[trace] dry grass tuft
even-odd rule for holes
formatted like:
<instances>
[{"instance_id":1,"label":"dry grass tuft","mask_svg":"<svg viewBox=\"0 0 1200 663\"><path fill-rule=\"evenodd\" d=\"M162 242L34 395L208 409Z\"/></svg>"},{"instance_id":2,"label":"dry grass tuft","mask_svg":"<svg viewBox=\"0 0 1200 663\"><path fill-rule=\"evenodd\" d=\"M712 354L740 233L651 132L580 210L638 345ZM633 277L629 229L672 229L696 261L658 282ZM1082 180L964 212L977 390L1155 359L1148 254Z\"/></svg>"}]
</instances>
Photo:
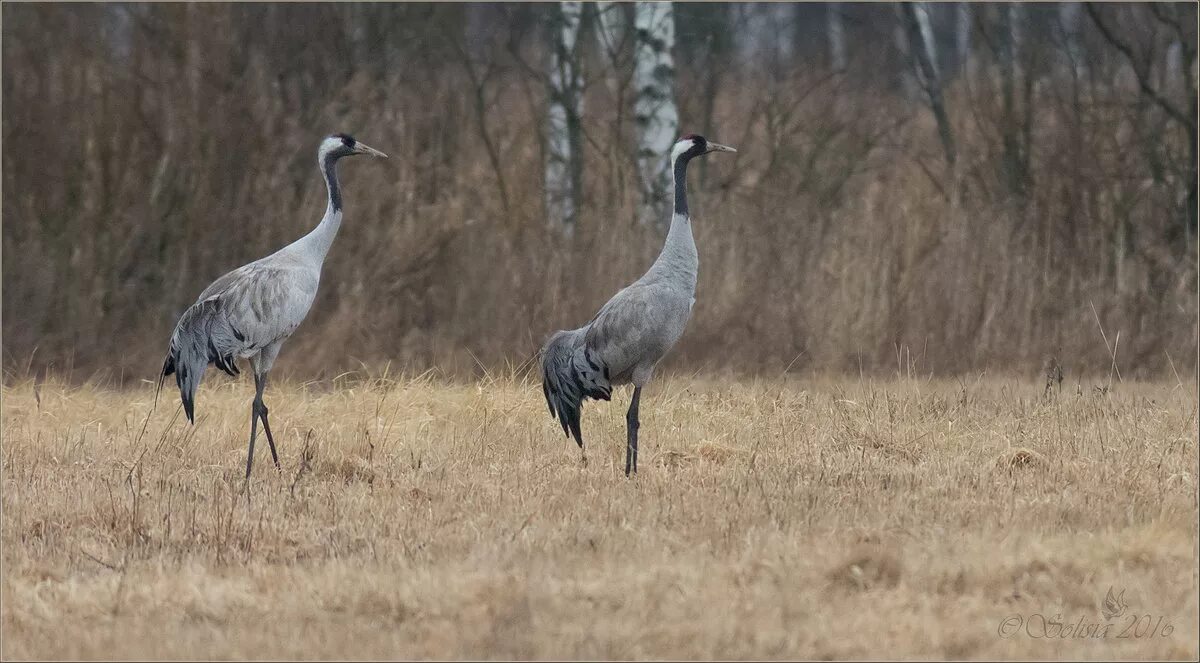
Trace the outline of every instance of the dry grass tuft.
<instances>
[{"instance_id":1,"label":"dry grass tuft","mask_svg":"<svg viewBox=\"0 0 1200 663\"><path fill-rule=\"evenodd\" d=\"M1028 448L1015 448L1007 450L996 459L996 465L1002 469L1013 470L1011 469L1034 467L1044 467L1048 461L1043 454Z\"/></svg>"},{"instance_id":2,"label":"dry grass tuft","mask_svg":"<svg viewBox=\"0 0 1200 663\"><path fill-rule=\"evenodd\" d=\"M697 455L707 462L718 464L722 464L731 460L739 455L743 456L747 454L747 450L716 442L706 440L699 445L697 449Z\"/></svg>"},{"instance_id":3,"label":"dry grass tuft","mask_svg":"<svg viewBox=\"0 0 1200 663\"><path fill-rule=\"evenodd\" d=\"M866 591L878 588L893 588L899 583L902 572L901 560L894 551L879 545L860 545L848 558L829 572L829 579L834 585L847 589Z\"/></svg>"},{"instance_id":4,"label":"dry grass tuft","mask_svg":"<svg viewBox=\"0 0 1200 663\"><path fill-rule=\"evenodd\" d=\"M503 376L478 385L424 379L272 386L267 393L283 467L276 473L263 444L248 499L241 493L250 385L216 378L201 387L195 427L184 425L168 400L147 420L152 391L67 386L53 379L3 387L1 654L5 659L380 658L927 658L1195 658L1197 654L1196 392L1171 384L1118 383L1101 399L1067 392L1048 402L1040 382L857 381L820 378L746 383L665 377L643 395L642 474L623 478L625 392L584 412L587 463L546 414L539 385ZM1099 621L1108 587L1122 593L1129 611L1174 625L1169 636L1120 639L999 637L1000 621L1019 614Z\"/></svg>"}]
</instances>

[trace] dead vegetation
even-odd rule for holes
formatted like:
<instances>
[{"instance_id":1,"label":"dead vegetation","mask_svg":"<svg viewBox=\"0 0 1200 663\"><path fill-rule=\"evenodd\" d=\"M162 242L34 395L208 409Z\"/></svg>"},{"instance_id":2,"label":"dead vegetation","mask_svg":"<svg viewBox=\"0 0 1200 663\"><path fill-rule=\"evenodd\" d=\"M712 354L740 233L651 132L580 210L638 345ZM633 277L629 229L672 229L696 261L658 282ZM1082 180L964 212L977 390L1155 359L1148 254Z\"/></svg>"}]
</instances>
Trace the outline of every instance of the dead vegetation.
<instances>
[{"instance_id":1,"label":"dead vegetation","mask_svg":"<svg viewBox=\"0 0 1200 663\"><path fill-rule=\"evenodd\" d=\"M43 368L80 382L101 371L122 387L156 373L169 329L206 284L232 268L268 254L312 228L326 204L313 155L322 134L344 130L397 156L377 169L350 162L342 171L348 215L323 273L320 297L275 371L302 380L390 362L413 372L432 367L465 378L532 355L552 330L586 321L611 294L642 274L662 246L662 230L637 224L632 114L608 87L604 61L591 57L584 103L583 196L577 233L571 241L548 229L544 205L544 86L521 64L540 62L545 4L118 4L12 3L3 7L5 81L3 189L4 370L22 379ZM1001 101L995 7L978 9L977 76L947 79L944 93L959 155L961 197L947 195L937 126L922 103L898 88L903 59L890 46L894 6L844 3L854 66L838 77L824 66L823 18L787 63L771 64L767 51L717 53L748 33L737 16L765 10L759 5L689 3L678 6L680 132L696 131L740 148L735 160L705 165L692 176L700 268L696 307L686 339L668 360L677 370L812 371L954 375L1004 368L1034 377L1044 354L1055 350L1069 381L1107 371L1110 360L1095 323L1102 320L1127 378L1158 379L1196 371L1196 229L1186 221L1193 139L1138 91L1121 84L1123 58L1088 27L1087 76L1064 81L1056 68L1062 45L1052 4L1030 8L1028 80L1013 111ZM1195 6L1180 3L1176 36L1148 5L1111 5L1099 10L1145 57L1164 64L1171 40L1195 44ZM1170 100L1184 109L1188 94L1170 87Z\"/></svg>"},{"instance_id":2,"label":"dead vegetation","mask_svg":"<svg viewBox=\"0 0 1200 663\"><path fill-rule=\"evenodd\" d=\"M624 402L589 404L587 464L547 417L537 385L506 377L462 385L426 377L272 386L283 470L257 473L247 501L240 478L245 444L246 385L215 379L201 389L196 427L186 427L168 400L146 421L153 392L20 381L3 390L3 602L0 611L4 658L513 658L813 658L854 657L1195 658L1197 654L1196 392L1176 384L1118 383L1101 397L1088 388L1044 400L1042 381L871 382L818 378L746 383L668 377L645 395L656 406L643 423L645 470L632 482L621 477ZM1039 639L996 635L1001 619L1036 613L1097 621L1110 585L1134 613L1163 617L1175 626L1169 637Z\"/></svg>"}]
</instances>

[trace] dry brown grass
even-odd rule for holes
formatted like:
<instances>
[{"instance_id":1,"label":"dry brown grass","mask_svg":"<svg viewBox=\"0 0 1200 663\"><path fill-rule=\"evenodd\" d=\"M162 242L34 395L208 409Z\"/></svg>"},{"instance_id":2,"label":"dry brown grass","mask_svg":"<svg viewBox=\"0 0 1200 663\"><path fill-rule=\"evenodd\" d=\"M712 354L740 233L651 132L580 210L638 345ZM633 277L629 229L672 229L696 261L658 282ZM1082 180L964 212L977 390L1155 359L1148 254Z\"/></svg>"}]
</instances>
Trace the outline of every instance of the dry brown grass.
<instances>
[{"instance_id":1,"label":"dry brown grass","mask_svg":"<svg viewBox=\"0 0 1200 663\"><path fill-rule=\"evenodd\" d=\"M1038 382L865 382L825 379L740 383L678 377L657 382L644 400L642 474L631 482L621 475L625 393L613 404L590 404L586 411L587 464L552 425L536 385L512 379L466 384L419 380L273 386L267 393L285 467L277 476L262 448L250 502L239 496L250 387L211 379L200 392L197 426L187 427L168 398L139 435L153 393L46 384L5 386L3 433L3 654L4 658L523 657L860 657L1193 658L1197 657L1196 392L1192 386L1124 383L1101 396L1089 389L1044 401ZM1128 613L1162 617L1174 627L1167 637L1066 639L998 636L1002 619L1037 614L1105 623L1100 611L1108 587L1124 590Z\"/></svg>"}]
</instances>

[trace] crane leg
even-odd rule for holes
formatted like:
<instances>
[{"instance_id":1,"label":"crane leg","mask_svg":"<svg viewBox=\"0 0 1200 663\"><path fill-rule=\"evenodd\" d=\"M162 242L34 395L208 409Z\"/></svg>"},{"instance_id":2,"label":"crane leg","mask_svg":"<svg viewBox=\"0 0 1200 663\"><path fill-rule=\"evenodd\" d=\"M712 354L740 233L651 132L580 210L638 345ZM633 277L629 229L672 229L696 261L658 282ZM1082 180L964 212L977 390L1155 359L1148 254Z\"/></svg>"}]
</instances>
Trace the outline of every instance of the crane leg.
<instances>
[{"instance_id":1,"label":"crane leg","mask_svg":"<svg viewBox=\"0 0 1200 663\"><path fill-rule=\"evenodd\" d=\"M256 395L252 405L252 420L246 470L246 480L250 478L253 465L255 444L257 433L257 423L261 418L268 441L273 460L278 471L280 467L277 452L270 429L268 421L268 410L262 400L262 396L266 383L266 375L255 373Z\"/></svg>"},{"instance_id":2,"label":"crane leg","mask_svg":"<svg viewBox=\"0 0 1200 663\"><path fill-rule=\"evenodd\" d=\"M636 475L637 469L638 440L637 439L639 425L638 413L641 389L641 386L636 386L633 395L630 407L627 413L627 431L628 437L625 473L628 478L632 470Z\"/></svg>"},{"instance_id":3,"label":"crane leg","mask_svg":"<svg viewBox=\"0 0 1200 663\"><path fill-rule=\"evenodd\" d=\"M268 442L274 464L277 470L281 470L276 448L269 424L268 409L262 399L262 395L266 385L267 377L265 373L261 375L255 374L256 388L256 393L255 406L262 421L263 426Z\"/></svg>"},{"instance_id":4,"label":"crane leg","mask_svg":"<svg viewBox=\"0 0 1200 663\"><path fill-rule=\"evenodd\" d=\"M261 404L261 408L260 415L266 435L274 464L277 470L281 471L281 466L278 457L276 448L270 428L268 420L268 410L265 404Z\"/></svg>"},{"instance_id":5,"label":"crane leg","mask_svg":"<svg viewBox=\"0 0 1200 663\"><path fill-rule=\"evenodd\" d=\"M246 469L246 480L248 481L251 475L254 456L254 450L257 431L257 426L259 415L258 410L256 406L257 402L251 407L251 428Z\"/></svg>"}]
</instances>

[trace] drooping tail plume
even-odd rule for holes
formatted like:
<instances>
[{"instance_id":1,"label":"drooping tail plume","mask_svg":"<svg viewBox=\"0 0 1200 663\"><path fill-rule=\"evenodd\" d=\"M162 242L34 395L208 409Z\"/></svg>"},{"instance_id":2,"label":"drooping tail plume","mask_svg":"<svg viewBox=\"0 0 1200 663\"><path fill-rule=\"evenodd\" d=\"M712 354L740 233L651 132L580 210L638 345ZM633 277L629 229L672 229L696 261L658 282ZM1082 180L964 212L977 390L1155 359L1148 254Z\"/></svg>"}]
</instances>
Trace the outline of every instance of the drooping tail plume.
<instances>
[{"instance_id":1,"label":"drooping tail plume","mask_svg":"<svg viewBox=\"0 0 1200 663\"><path fill-rule=\"evenodd\" d=\"M542 351L543 390L551 415L557 418L567 436L573 437L579 446L583 446L580 426L580 414L583 401L587 398L611 400L611 389L607 370L591 350L580 344L583 330L555 332Z\"/></svg>"},{"instance_id":2,"label":"drooping tail plume","mask_svg":"<svg viewBox=\"0 0 1200 663\"><path fill-rule=\"evenodd\" d=\"M235 363L234 340L239 335L221 315L219 300L206 300L197 303L187 310L179 321L172 336L169 350L160 375L159 389L166 376L174 373L185 413L189 421L194 423L194 411L195 395L208 364L212 363L231 376L237 376L240 372Z\"/></svg>"}]
</instances>

